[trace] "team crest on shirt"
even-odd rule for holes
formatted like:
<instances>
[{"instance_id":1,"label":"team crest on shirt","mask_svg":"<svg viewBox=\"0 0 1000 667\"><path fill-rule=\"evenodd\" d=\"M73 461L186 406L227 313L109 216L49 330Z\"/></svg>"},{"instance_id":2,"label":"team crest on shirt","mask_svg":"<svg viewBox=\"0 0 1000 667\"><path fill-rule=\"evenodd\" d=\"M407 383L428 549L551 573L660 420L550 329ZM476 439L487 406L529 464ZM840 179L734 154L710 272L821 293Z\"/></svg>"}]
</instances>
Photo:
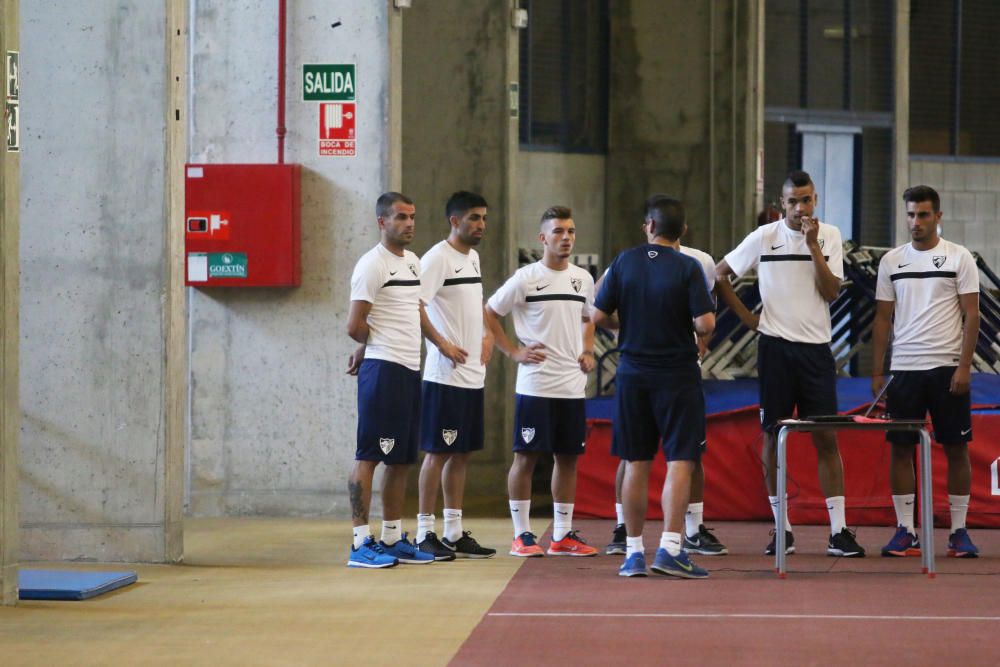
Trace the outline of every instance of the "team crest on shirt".
<instances>
[{"instance_id":1,"label":"team crest on shirt","mask_svg":"<svg viewBox=\"0 0 1000 667\"><path fill-rule=\"evenodd\" d=\"M522 438L526 444L530 443L534 439L535 433L535 428L531 427L526 427L521 429L521 434Z\"/></svg>"},{"instance_id":2,"label":"team crest on shirt","mask_svg":"<svg viewBox=\"0 0 1000 667\"><path fill-rule=\"evenodd\" d=\"M442 429L442 438L447 446L451 446L456 440L458 435L458 429Z\"/></svg>"},{"instance_id":3,"label":"team crest on shirt","mask_svg":"<svg viewBox=\"0 0 1000 667\"><path fill-rule=\"evenodd\" d=\"M573 288L575 292L579 293L582 286L582 280L578 278L572 278L570 281Z\"/></svg>"},{"instance_id":4,"label":"team crest on shirt","mask_svg":"<svg viewBox=\"0 0 1000 667\"><path fill-rule=\"evenodd\" d=\"M823 238L819 238L818 240L818 244L822 251L825 245L825 241Z\"/></svg>"},{"instance_id":5,"label":"team crest on shirt","mask_svg":"<svg viewBox=\"0 0 1000 667\"><path fill-rule=\"evenodd\" d=\"M395 443L395 438L380 438L379 445L384 454L388 455L394 447Z\"/></svg>"},{"instance_id":6,"label":"team crest on shirt","mask_svg":"<svg viewBox=\"0 0 1000 667\"><path fill-rule=\"evenodd\" d=\"M653 259L658 256L658 251L653 250L649 250L648 252L647 250L647 254L650 259Z\"/></svg>"},{"instance_id":7,"label":"team crest on shirt","mask_svg":"<svg viewBox=\"0 0 1000 667\"><path fill-rule=\"evenodd\" d=\"M946 261L947 257L945 256L932 256L932 262L936 268L941 268Z\"/></svg>"},{"instance_id":8,"label":"team crest on shirt","mask_svg":"<svg viewBox=\"0 0 1000 667\"><path fill-rule=\"evenodd\" d=\"M408 267L414 277L418 277L418 274L416 269L416 265L412 263L408 263Z\"/></svg>"}]
</instances>

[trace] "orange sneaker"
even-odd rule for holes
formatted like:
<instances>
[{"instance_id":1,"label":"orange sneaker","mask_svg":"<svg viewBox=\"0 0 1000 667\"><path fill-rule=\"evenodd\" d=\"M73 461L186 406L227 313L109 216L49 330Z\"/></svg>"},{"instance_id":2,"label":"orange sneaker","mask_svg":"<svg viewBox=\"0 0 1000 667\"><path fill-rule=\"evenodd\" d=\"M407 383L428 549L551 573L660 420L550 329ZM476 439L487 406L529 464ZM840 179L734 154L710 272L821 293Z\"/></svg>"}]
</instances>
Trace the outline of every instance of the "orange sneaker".
<instances>
[{"instance_id":1,"label":"orange sneaker","mask_svg":"<svg viewBox=\"0 0 1000 667\"><path fill-rule=\"evenodd\" d=\"M547 551L547 555L560 556L574 556L579 557L594 556L598 553L597 549L585 543L576 530L568 532L563 539L556 541L552 541Z\"/></svg>"},{"instance_id":2,"label":"orange sneaker","mask_svg":"<svg viewBox=\"0 0 1000 667\"><path fill-rule=\"evenodd\" d=\"M536 536L529 532L524 532L513 540L510 552L510 555L520 557L540 557L544 556L543 550L536 542Z\"/></svg>"}]
</instances>

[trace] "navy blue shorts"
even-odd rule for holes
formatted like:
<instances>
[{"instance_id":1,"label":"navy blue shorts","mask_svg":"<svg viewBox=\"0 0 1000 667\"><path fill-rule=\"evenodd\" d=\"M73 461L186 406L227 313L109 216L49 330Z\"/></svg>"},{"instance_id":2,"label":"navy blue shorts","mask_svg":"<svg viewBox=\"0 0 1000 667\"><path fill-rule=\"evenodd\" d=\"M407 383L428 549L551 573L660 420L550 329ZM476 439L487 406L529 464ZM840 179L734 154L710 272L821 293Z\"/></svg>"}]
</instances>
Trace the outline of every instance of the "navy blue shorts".
<instances>
[{"instance_id":1,"label":"navy blue shorts","mask_svg":"<svg viewBox=\"0 0 1000 667\"><path fill-rule=\"evenodd\" d=\"M796 408L799 419L815 415L837 415L836 372L835 362L828 344L797 343L761 334L758 341L758 367L762 429L772 433L777 431L776 423L781 420L791 418Z\"/></svg>"},{"instance_id":2,"label":"navy blue shorts","mask_svg":"<svg viewBox=\"0 0 1000 667\"><path fill-rule=\"evenodd\" d=\"M887 411L893 418L923 420L930 413L936 441L946 445L963 445L972 440L971 411L971 394L957 395L950 394L950 382L957 367L940 367L929 370L911 371L892 371L893 378L887 391L886 403ZM889 431L885 439L895 444L917 444L919 437L915 432Z\"/></svg>"},{"instance_id":3,"label":"navy blue shorts","mask_svg":"<svg viewBox=\"0 0 1000 667\"><path fill-rule=\"evenodd\" d=\"M619 373L616 377L616 400L613 434L612 453L627 461L646 461L654 459L661 442L665 458L669 461L699 461L706 447L705 402L699 375L686 374L670 379L659 376L640 376Z\"/></svg>"},{"instance_id":4,"label":"navy blue shorts","mask_svg":"<svg viewBox=\"0 0 1000 667\"><path fill-rule=\"evenodd\" d=\"M539 397L516 394L516 403L513 452L541 452L578 455L584 453L586 429L585 399L567 399Z\"/></svg>"},{"instance_id":5,"label":"navy blue shorts","mask_svg":"<svg viewBox=\"0 0 1000 667\"><path fill-rule=\"evenodd\" d=\"M439 383L423 381L421 395L422 409L420 447L424 452L443 453L463 453L481 450L484 445L484 425L483 420L484 390L456 387Z\"/></svg>"},{"instance_id":6,"label":"navy blue shorts","mask_svg":"<svg viewBox=\"0 0 1000 667\"><path fill-rule=\"evenodd\" d=\"M397 363L375 359L365 359L361 364L358 375L358 419L356 460L377 461L389 465L415 463L417 459L420 415L420 373Z\"/></svg>"}]
</instances>

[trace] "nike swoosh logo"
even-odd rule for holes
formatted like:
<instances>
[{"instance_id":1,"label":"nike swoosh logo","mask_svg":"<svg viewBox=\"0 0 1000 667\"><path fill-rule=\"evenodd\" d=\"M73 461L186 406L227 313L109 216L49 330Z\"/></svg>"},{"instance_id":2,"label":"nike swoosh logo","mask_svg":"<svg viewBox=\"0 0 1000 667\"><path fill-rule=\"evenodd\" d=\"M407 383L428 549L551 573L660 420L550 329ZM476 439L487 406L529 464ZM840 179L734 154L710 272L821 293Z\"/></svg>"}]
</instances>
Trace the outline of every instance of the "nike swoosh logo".
<instances>
[{"instance_id":1,"label":"nike swoosh logo","mask_svg":"<svg viewBox=\"0 0 1000 667\"><path fill-rule=\"evenodd\" d=\"M511 511L517 513L515 512L519 512L519 509L511 509Z\"/></svg>"},{"instance_id":2,"label":"nike swoosh logo","mask_svg":"<svg viewBox=\"0 0 1000 667\"><path fill-rule=\"evenodd\" d=\"M773 246L772 244L771 249L771 250L775 250L784 247L784 244L780 244L782 245Z\"/></svg>"},{"instance_id":3,"label":"nike swoosh logo","mask_svg":"<svg viewBox=\"0 0 1000 667\"><path fill-rule=\"evenodd\" d=\"M693 564L687 564L687 565L678 562L677 564L684 570L689 572L693 570Z\"/></svg>"},{"instance_id":4,"label":"nike swoosh logo","mask_svg":"<svg viewBox=\"0 0 1000 667\"><path fill-rule=\"evenodd\" d=\"M398 271L393 271L389 272L390 277L391 276L396 275L396 273L399 271L397 270Z\"/></svg>"},{"instance_id":5,"label":"nike swoosh logo","mask_svg":"<svg viewBox=\"0 0 1000 667\"><path fill-rule=\"evenodd\" d=\"M903 268L910 265L912 263L909 263L905 264L899 264L897 268Z\"/></svg>"},{"instance_id":6,"label":"nike swoosh logo","mask_svg":"<svg viewBox=\"0 0 1000 667\"><path fill-rule=\"evenodd\" d=\"M463 267L455 269L455 273L457 273L461 272L464 268L465 267Z\"/></svg>"},{"instance_id":7,"label":"nike swoosh logo","mask_svg":"<svg viewBox=\"0 0 1000 667\"><path fill-rule=\"evenodd\" d=\"M557 514L564 515L562 516L568 515L568 512L557 511Z\"/></svg>"},{"instance_id":8,"label":"nike swoosh logo","mask_svg":"<svg viewBox=\"0 0 1000 667\"><path fill-rule=\"evenodd\" d=\"M905 501L904 504L905 505L907 506L915 504L914 503L914 501Z\"/></svg>"},{"instance_id":9,"label":"nike swoosh logo","mask_svg":"<svg viewBox=\"0 0 1000 667\"><path fill-rule=\"evenodd\" d=\"M540 291L548 287L551 284L547 284L543 286L536 286L536 291Z\"/></svg>"},{"instance_id":10,"label":"nike swoosh logo","mask_svg":"<svg viewBox=\"0 0 1000 667\"><path fill-rule=\"evenodd\" d=\"M963 436L968 434L971 433L972 428L968 428L970 429L960 431L962 436L963 434Z\"/></svg>"}]
</instances>

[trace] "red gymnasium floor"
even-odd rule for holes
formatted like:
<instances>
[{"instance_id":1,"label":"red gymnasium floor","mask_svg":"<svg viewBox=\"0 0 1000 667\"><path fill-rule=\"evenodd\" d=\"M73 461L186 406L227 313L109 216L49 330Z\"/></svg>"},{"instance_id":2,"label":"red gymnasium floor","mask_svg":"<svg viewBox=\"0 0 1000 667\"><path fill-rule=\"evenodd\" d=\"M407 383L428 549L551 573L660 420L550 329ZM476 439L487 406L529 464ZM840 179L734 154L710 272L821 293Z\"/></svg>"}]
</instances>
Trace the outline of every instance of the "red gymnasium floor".
<instances>
[{"instance_id":1,"label":"red gymnasium floor","mask_svg":"<svg viewBox=\"0 0 1000 667\"><path fill-rule=\"evenodd\" d=\"M985 556L975 560L944 558L948 531L936 531L937 578L920 575L920 558L891 559L878 557L879 548L891 535L891 528L861 527L857 539L870 553L865 559L836 559L825 556L826 529L820 526L795 527L797 553L789 558L789 578L779 581L773 570L773 557L762 556L770 525L765 523L715 523L716 535L730 548L730 556L695 558L712 573L708 580L688 581L658 575L630 580L616 575L622 556L527 559L450 663L457 666L482 665L796 665L997 665L1000 629L1000 531L980 530L971 533ZM602 548L611 533L613 521L577 521L583 537ZM646 528L647 559L651 562L662 525L652 522Z\"/></svg>"}]
</instances>

